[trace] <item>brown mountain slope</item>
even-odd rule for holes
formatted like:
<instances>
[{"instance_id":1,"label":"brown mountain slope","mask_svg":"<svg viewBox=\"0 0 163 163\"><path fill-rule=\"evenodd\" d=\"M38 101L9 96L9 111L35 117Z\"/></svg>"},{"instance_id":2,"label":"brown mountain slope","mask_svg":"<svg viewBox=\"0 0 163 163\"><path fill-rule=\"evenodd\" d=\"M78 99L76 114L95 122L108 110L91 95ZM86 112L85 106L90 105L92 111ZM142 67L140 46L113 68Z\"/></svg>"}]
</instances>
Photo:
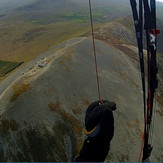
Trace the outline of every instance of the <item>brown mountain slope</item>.
<instances>
[{"instance_id":1,"label":"brown mountain slope","mask_svg":"<svg viewBox=\"0 0 163 163\"><path fill-rule=\"evenodd\" d=\"M42 75L37 77L34 81L30 83L27 90L21 94L6 107L1 116L0 137L1 146L0 147L1 161L72 161L79 151L84 135L82 130L84 125L83 122L86 107L93 101L97 100L97 95L93 55L91 39L85 38L79 38L77 43L72 46L67 46L72 44L75 40L71 40L66 43L66 48L60 52L60 56L51 63L46 71ZM127 55L111 46L101 41L96 41L98 59L100 83L101 87L102 98L117 102L118 109L115 113L115 135L111 145L111 149L107 161L123 162L126 161L137 161L141 144L141 137L143 129L143 113L142 98L139 74L137 67ZM160 109L157 105L156 110L156 126L160 126L154 133L153 139L154 149L151 157L151 161L162 161L163 142L160 139L160 135L163 131L163 127L158 124L162 124L162 116L160 113ZM21 87L21 80L17 83ZM25 83L29 78L24 78ZM11 93L15 89L8 91Z\"/></svg>"},{"instance_id":2,"label":"brown mountain slope","mask_svg":"<svg viewBox=\"0 0 163 163\"><path fill-rule=\"evenodd\" d=\"M96 28L95 33L95 38L99 40L103 41L110 45L110 44L121 51L130 58L137 67L139 67L139 59L138 55L137 42L135 36L135 31L133 21L134 20L130 17L126 17L124 18L117 20L119 21L108 23L104 25L99 28ZM158 46L157 56L158 70L159 71L158 76L159 83L158 90L158 94L157 99L163 111L163 102L162 104L163 98L163 91L162 87L163 83L163 70L162 66L163 62L163 57L162 42L163 34L162 32L159 36L158 34L158 42L157 40ZM160 20L158 20L158 28L160 28L163 26L163 22ZM83 36L91 36L90 33L87 33ZM146 47L145 42L145 35L144 38L144 48ZM146 58L146 52L144 49L144 55ZM146 72L147 74L147 69Z\"/></svg>"}]
</instances>

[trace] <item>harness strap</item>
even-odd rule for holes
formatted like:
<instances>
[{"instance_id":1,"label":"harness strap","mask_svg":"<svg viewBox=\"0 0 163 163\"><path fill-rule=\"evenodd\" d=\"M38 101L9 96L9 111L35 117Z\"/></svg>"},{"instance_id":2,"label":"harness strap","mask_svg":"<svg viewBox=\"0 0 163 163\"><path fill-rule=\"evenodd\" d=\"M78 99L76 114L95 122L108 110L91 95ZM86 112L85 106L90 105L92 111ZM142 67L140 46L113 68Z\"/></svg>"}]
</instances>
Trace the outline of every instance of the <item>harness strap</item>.
<instances>
[{"instance_id":1,"label":"harness strap","mask_svg":"<svg viewBox=\"0 0 163 163\"><path fill-rule=\"evenodd\" d=\"M88 137L92 137L96 136L99 132L101 128L101 125L99 123L96 127L95 125L95 129L94 127L91 131L88 131L85 127L84 131L85 133Z\"/></svg>"}]
</instances>

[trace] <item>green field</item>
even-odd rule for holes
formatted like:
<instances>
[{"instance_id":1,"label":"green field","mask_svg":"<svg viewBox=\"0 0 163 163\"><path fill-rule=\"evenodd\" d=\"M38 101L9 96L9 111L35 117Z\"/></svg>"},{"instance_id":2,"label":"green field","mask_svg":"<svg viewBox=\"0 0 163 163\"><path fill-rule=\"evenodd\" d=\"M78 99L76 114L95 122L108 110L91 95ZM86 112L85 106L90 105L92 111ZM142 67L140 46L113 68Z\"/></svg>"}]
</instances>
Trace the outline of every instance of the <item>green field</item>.
<instances>
[{"instance_id":1,"label":"green field","mask_svg":"<svg viewBox=\"0 0 163 163\"><path fill-rule=\"evenodd\" d=\"M72 11L64 13L59 15L59 19L63 21L73 21L71 20L75 21L88 22L90 21L89 11L88 10L84 10L82 11L74 12ZM103 7L101 8L99 8L95 10L93 10L93 19L94 23L105 23L109 21L107 20L111 20L111 16L113 11L111 10L113 9Z\"/></svg>"},{"instance_id":2,"label":"green field","mask_svg":"<svg viewBox=\"0 0 163 163\"><path fill-rule=\"evenodd\" d=\"M7 74L12 71L23 63L24 62L12 62L0 61L0 77L3 77Z\"/></svg>"}]
</instances>

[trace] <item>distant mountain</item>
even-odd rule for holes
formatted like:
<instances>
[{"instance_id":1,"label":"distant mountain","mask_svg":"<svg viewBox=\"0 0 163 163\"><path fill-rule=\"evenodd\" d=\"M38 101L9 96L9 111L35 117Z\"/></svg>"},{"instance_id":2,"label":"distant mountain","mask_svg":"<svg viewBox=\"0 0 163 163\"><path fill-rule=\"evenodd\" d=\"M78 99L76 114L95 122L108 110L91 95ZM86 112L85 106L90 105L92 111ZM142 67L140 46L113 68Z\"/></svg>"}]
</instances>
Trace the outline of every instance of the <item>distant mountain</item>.
<instances>
[{"instance_id":1,"label":"distant mountain","mask_svg":"<svg viewBox=\"0 0 163 163\"><path fill-rule=\"evenodd\" d=\"M6 18L11 20L10 18L14 19L15 20L27 20L29 21L35 19L42 19L45 23L54 22L62 18L66 15L67 17L71 15L72 14L77 14L81 13L83 14L79 16L87 15L87 20L88 18L88 1L86 0L32 0L4 0L0 0L0 18L6 16L4 15L8 16ZM95 22L100 20L104 22L106 22L127 16L131 15L131 11L130 2L127 0L93 0L92 5ZM163 7L162 3L157 3L157 12L158 18L163 19L162 16Z\"/></svg>"},{"instance_id":2,"label":"distant mountain","mask_svg":"<svg viewBox=\"0 0 163 163\"><path fill-rule=\"evenodd\" d=\"M50 22L55 20L59 18L64 15L75 14L75 13L79 14L79 12L85 15L89 16L88 13L88 1L86 0L64 0L60 1L56 0L33 0L20 2L20 0L16 0L14 4L13 2L9 5L10 0L8 0L8 4L7 1L4 5L8 6L10 9L12 5L12 9L7 15L7 19L9 18L23 20L41 19L47 22L47 18ZM96 19L97 15L99 17L98 21L104 19L105 23L106 22L112 19L117 18L124 16L127 16L129 13L129 4L127 0L123 0L119 1L115 0L116 1L110 0L112 1L104 0L94 0L96 1L92 1L92 6L95 17Z\"/></svg>"},{"instance_id":3,"label":"distant mountain","mask_svg":"<svg viewBox=\"0 0 163 163\"><path fill-rule=\"evenodd\" d=\"M34 1L35 0L0 0L0 14L2 12L6 12L10 10L14 10L12 9L23 6L28 4Z\"/></svg>"}]
</instances>

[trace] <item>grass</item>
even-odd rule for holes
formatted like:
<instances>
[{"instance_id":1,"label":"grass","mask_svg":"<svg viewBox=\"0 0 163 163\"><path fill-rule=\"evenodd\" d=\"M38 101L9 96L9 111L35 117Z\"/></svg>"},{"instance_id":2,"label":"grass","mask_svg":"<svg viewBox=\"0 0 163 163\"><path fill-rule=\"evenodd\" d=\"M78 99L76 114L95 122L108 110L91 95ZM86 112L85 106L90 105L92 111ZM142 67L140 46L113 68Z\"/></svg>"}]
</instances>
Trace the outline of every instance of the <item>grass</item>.
<instances>
[{"instance_id":1,"label":"grass","mask_svg":"<svg viewBox=\"0 0 163 163\"><path fill-rule=\"evenodd\" d=\"M93 9L92 8L93 20L95 24L98 23L105 23L112 19L112 15L114 14L114 9L111 7L108 8L108 6L106 7L102 6L104 7L100 7ZM60 14L59 16L59 20L60 18L63 22L63 20L70 21L74 20L84 22L89 22L90 18L89 14L89 10L88 9L84 9L82 10L81 10L77 12L73 12L73 11Z\"/></svg>"},{"instance_id":2,"label":"grass","mask_svg":"<svg viewBox=\"0 0 163 163\"><path fill-rule=\"evenodd\" d=\"M38 56L40 54L46 51L50 48L71 38L77 37L86 32L90 31L89 14L88 8L87 4L85 7L80 7L76 10L69 10L69 7L64 9L59 12L61 14L55 14L55 10L53 7L47 10L43 11L39 9L36 15L34 10L30 13L27 13L19 12L14 16L11 15L1 20L0 25L0 60L3 60L15 62L23 62L21 61L27 62ZM115 3L111 2L114 4L103 6L105 5L93 7L93 17L94 25L99 24L105 23L119 17L126 15L122 12L127 9L125 4L120 3L120 4ZM0 16L4 17L4 13L0 13ZM114 12L116 11L122 11L120 12ZM56 10L59 11L58 7ZM41 3L37 5L42 5ZM28 10L23 10L25 12ZM45 12L47 14L42 14Z\"/></svg>"},{"instance_id":3,"label":"grass","mask_svg":"<svg viewBox=\"0 0 163 163\"><path fill-rule=\"evenodd\" d=\"M23 63L24 62L12 62L4 61L0 61L0 77L3 77L7 74L15 69Z\"/></svg>"},{"instance_id":4,"label":"grass","mask_svg":"<svg viewBox=\"0 0 163 163\"><path fill-rule=\"evenodd\" d=\"M74 103L73 107L72 105L72 110L75 115L80 115L82 111L81 110L80 105L78 103Z\"/></svg>"},{"instance_id":5,"label":"grass","mask_svg":"<svg viewBox=\"0 0 163 163\"><path fill-rule=\"evenodd\" d=\"M55 111L61 108L61 106L59 102L58 101L55 103L50 103L49 106L50 111Z\"/></svg>"},{"instance_id":6,"label":"grass","mask_svg":"<svg viewBox=\"0 0 163 163\"><path fill-rule=\"evenodd\" d=\"M74 134L72 130L69 125L65 122L65 123L58 121L56 125L51 126L46 124L36 125L32 125L31 127L28 123L28 128L23 129L18 131L18 133L16 139L13 139L9 142L12 144L12 140L15 142L16 141L19 147L19 151L18 149L13 157L12 155L12 161L15 162L30 162L31 160L34 162L68 162L65 145L64 139L65 135L68 135L70 139L70 144L72 147L72 149L70 149L72 153L72 158L74 158L77 154L77 142ZM2 153L4 151L0 151L0 161L2 162L6 160L4 159L9 157L7 156ZM11 136L9 134L9 138L7 137L8 140Z\"/></svg>"},{"instance_id":7,"label":"grass","mask_svg":"<svg viewBox=\"0 0 163 163\"><path fill-rule=\"evenodd\" d=\"M72 127L74 132L79 135L81 135L82 131L82 129L78 121L74 116L67 112L65 112L65 111L62 107L60 102L58 101L54 103L50 103L48 106L50 111L54 111L60 114L64 120L65 120L69 123L70 123Z\"/></svg>"},{"instance_id":8,"label":"grass","mask_svg":"<svg viewBox=\"0 0 163 163\"><path fill-rule=\"evenodd\" d=\"M156 114L157 112L162 118L163 116L163 112L159 110L156 110Z\"/></svg>"},{"instance_id":9,"label":"grass","mask_svg":"<svg viewBox=\"0 0 163 163\"><path fill-rule=\"evenodd\" d=\"M20 18L14 17L15 22L10 17L5 20L5 19L0 22L0 60L15 62L23 62L21 61L27 62L31 60L47 50L52 47L63 42L72 38L80 36L90 30L89 15L88 10L84 9L75 12L69 11L68 12L64 11L60 15L55 17L55 19L52 17L45 17L47 16L41 18L40 16L33 18L28 19L24 18L20 15ZM102 8L93 11L95 25L106 21L104 16L107 16L110 11L106 8Z\"/></svg>"},{"instance_id":10,"label":"grass","mask_svg":"<svg viewBox=\"0 0 163 163\"><path fill-rule=\"evenodd\" d=\"M28 62L42 53L48 50L52 47L67 40L72 38L77 37L86 32L90 29L88 25L89 24L82 23L77 21L65 22L58 22L51 24L43 25L39 25L33 24L30 22L25 22L19 21L12 24L5 26L7 27L0 26L0 60L3 60L15 62L22 62L20 61Z\"/></svg>"},{"instance_id":11,"label":"grass","mask_svg":"<svg viewBox=\"0 0 163 163\"><path fill-rule=\"evenodd\" d=\"M88 107L90 103L85 97L83 100L82 98L82 102L85 107Z\"/></svg>"},{"instance_id":12,"label":"grass","mask_svg":"<svg viewBox=\"0 0 163 163\"><path fill-rule=\"evenodd\" d=\"M14 102L22 93L26 92L29 88L30 84L23 84L25 83L22 84L18 83L14 85L13 88L13 94L10 99L11 102Z\"/></svg>"},{"instance_id":13,"label":"grass","mask_svg":"<svg viewBox=\"0 0 163 163\"><path fill-rule=\"evenodd\" d=\"M157 96L156 96L156 100L158 101L161 110L162 112L163 113L163 97L162 94ZM162 115L163 115L163 114Z\"/></svg>"},{"instance_id":14,"label":"grass","mask_svg":"<svg viewBox=\"0 0 163 163\"><path fill-rule=\"evenodd\" d=\"M2 134L6 134L10 131L9 130L13 131L17 131L19 127L19 124L15 121L17 120L11 119L7 120L9 119L2 119L1 122L0 129Z\"/></svg>"},{"instance_id":15,"label":"grass","mask_svg":"<svg viewBox=\"0 0 163 163\"><path fill-rule=\"evenodd\" d=\"M62 20L70 21L74 20L83 21L88 21L89 17L89 14L86 12L69 12L67 13L62 14L58 17Z\"/></svg>"}]
</instances>

